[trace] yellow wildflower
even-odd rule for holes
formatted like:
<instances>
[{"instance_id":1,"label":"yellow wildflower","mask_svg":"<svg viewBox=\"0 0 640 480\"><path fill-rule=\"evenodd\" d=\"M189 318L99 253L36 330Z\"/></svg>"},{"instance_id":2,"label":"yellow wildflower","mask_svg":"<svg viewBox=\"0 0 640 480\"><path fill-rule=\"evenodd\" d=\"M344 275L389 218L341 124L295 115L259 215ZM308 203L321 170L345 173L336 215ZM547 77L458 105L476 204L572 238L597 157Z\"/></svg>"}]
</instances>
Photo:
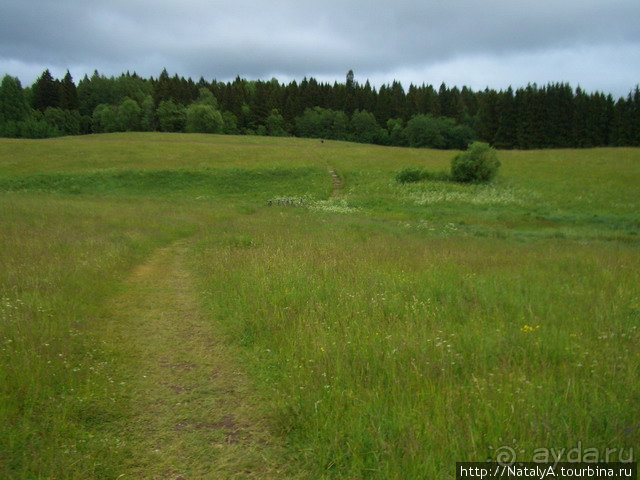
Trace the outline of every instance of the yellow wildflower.
<instances>
[{"instance_id":1,"label":"yellow wildflower","mask_svg":"<svg viewBox=\"0 0 640 480\"><path fill-rule=\"evenodd\" d=\"M535 327L525 324L520 330L524 333L530 333L535 331L541 328L540 325L536 325Z\"/></svg>"}]
</instances>

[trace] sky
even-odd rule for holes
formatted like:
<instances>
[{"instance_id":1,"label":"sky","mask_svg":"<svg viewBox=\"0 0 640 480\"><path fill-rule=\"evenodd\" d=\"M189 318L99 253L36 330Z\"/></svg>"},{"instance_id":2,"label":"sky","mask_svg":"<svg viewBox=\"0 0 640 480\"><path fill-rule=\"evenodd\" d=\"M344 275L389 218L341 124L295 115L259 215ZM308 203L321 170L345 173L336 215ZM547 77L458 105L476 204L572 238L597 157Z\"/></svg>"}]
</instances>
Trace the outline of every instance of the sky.
<instances>
[{"instance_id":1,"label":"sky","mask_svg":"<svg viewBox=\"0 0 640 480\"><path fill-rule=\"evenodd\" d=\"M533 83L567 82L588 91L611 93L616 97L625 96L640 82L640 1L636 0L367 0L233 0L0 0L0 76L7 74L18 77L24 86L30 85L47 68L60 79L68 69L76 81L96 70L108 76L130 71L146 77L157 77L164 68L181 76L226 81L239 77L268 80L274 77L283 82L310 77L327 82L344 82L347 70L352 69L359 84L369 80L375 87L398 79L406 89L411 83L470 87L475 90L515 88Z\"/></svg>"}]
</instances>

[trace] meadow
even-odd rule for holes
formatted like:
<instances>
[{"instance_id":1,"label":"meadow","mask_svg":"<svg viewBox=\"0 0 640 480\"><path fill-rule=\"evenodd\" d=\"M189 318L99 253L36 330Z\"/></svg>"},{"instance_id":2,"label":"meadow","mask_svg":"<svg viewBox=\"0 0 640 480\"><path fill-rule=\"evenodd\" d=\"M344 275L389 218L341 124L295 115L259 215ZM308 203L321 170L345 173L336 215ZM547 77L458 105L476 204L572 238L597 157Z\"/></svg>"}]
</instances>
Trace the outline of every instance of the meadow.
<instances>
[{"instance_id":1,"label":"meadow","mask_svg":"<svg viewBox=\"0 0 640 480\"><path fill-rule=\"evenodd\" d=\"M378 479L455 478L455 462L513 458L527 460L572 449L605 460L637 460L640 448L640 149L614 148L579 150L500 151L501 171L490 185L464 185L434 180L402 185L393 179L404 166L446 171L454 152L303 139L186 134L129 133L37 140L0 139L0 477L10 479L198 479L215 478ZM292 204L267 201L294 198ZM329 169L340 178L334 185Z\"/></svg>"}]
</instances>

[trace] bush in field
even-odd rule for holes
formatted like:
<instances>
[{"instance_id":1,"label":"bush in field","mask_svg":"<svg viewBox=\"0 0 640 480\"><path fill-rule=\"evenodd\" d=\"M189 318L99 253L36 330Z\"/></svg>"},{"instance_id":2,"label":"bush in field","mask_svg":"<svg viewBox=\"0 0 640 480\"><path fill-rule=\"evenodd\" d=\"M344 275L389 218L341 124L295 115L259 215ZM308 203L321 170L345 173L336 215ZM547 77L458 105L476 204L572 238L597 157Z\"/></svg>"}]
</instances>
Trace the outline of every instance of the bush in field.
<instances>
[{"instance_id":1,"label":"bush in field","mask_svg":"<svg viewBox=\"0 0 640 480\"><path fill-rule=\"evenodd\" d=\"M497 158L496 151L486 143L482 142L474 142L469 146L468 150L455 156L451 164L451 179L458 182L486 182L491 180L497 173L500 163Z\"/></svg>"}]
</instances>

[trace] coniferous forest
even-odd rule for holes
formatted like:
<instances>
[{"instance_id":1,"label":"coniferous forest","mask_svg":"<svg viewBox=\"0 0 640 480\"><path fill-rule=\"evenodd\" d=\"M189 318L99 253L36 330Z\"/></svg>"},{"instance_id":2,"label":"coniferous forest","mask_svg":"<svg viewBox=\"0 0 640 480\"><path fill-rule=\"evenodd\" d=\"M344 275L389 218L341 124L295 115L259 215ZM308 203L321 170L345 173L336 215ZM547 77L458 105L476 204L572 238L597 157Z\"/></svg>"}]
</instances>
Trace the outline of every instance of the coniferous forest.
<instances>
[{"instance_id":1,"label":"coniferous forest","mask_svg":"<svg viewBox=\"0 0 640 480\"><path fill-rule=\"evenodd\" d=\"M69 72L61 79L55 79L47 69L30 87L23 88L18 79L8 75L4 76L0 88L0 137L34 138L128 131L191 132L321 138L387 145L452 149L464 149L472 140L481 140L503 149L578 148L605 146L640 146L640 92L637 85L626 98L616 99L610 94L598 92L589 93L565 83L557 83L544 86L530 85L515 89L474 91L468 88L411 84L407 90L397 81L377 88L357 82L352 71L348 72L344 83L321 83L311 78L284 84L275 79L267 81L250 81L239 77L229 82L199 80L169 75L165 68L157 78L144 78L128 72L117 77L107 77L97 72L75 83Z\"/></svg>"}]
</instances>

